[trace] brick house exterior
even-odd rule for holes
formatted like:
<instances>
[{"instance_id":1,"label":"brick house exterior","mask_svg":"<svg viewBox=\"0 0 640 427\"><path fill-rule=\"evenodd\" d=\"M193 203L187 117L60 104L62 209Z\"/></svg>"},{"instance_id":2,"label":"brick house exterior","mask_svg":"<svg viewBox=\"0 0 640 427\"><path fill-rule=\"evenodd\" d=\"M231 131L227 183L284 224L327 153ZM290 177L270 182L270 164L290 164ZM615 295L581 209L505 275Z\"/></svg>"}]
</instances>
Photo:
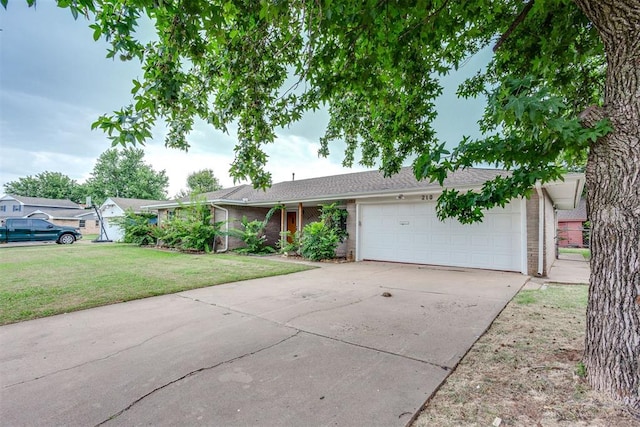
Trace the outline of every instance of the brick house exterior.
<instances>
[{"instance_id":1,"label":"brick house exterior","mask_svg":"<svg viewBox=\"0 0 640 427\"><path fill-rule=\"evenodd\" d=\"M403 168L398 174L385 178L379 170L277 183L265 191L257 190L248 185L242 185L202 195L204 202L210 205L216 221L226 221L229 227L238 228L240 218L263 220L269 209L275 206L283 207L269 222L266 232L268 244L275 244L281 237L281 232L293 229L300 230L307 224L318 219L321 206L334 203L348 211L346 226L348 237L338 250L338 255L354 261L372 260L517 271L525 274L543 276L547 274L556 257L556 209L576 206L575 194L580 194L584 183L583 174L570 174L562 181L536 186L528 199L513 200L504 208L495 208L485 213L483 224L463 225L454 220L438 221L435 215L436 200L443 190L438 184L416 180L410 168ZM468 168L448 175L443 187L466 191L479 189L483 183L498 176L506 176L509 172L493 169ZM190 200L180 200L146 207L158 210L160 223L173 211ZM232 238L227 238L218 248L223 251L241 247L243 242Z\"/></svg>"},{"instance_id":2,"label":"brick house exterior","mask_svg":"<svg viewBox=\"0 0 640 427\"><path fill-rule=\"evenodd\" d=\"M558 247L585 247L586 243L583 238L584 224L588 219L586 205L586 200L582 199L576 209L570 210L558 210L557 214L558 242Z\"/></svg>"}]
</instances>

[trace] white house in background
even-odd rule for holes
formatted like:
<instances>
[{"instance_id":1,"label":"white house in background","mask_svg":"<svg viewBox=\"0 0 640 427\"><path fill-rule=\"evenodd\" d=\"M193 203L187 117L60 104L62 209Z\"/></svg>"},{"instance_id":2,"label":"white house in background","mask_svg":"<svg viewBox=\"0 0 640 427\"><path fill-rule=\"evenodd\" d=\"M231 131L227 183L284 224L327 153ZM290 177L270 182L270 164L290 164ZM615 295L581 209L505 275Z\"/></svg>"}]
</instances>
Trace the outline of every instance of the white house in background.
<instances>
[{"instance_id":1,"label":"white house in background","mask_svg":"<svg viewBox=\"0 0 640 427\"><path fill-rule=\"evenodd\" d=\"M142 206L165 203L167 201L111 197L106 199L99 209L101 215L103 219L104 231L100 231L100 240L122 241L124 237L124 232L120 226L116 224L116 219L124 217L126 211L131 210L135 213L154 213L158 211L142 208Z\"/></svg>"}]
</instances>

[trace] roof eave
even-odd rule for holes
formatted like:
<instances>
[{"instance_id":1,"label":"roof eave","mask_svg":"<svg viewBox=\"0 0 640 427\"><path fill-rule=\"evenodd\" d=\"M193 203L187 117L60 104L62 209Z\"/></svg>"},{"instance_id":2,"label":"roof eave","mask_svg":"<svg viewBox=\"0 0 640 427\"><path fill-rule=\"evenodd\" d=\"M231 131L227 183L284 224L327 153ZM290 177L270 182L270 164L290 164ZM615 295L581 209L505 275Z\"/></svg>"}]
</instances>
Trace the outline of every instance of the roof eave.
<instances>
[{"instance_id":1,"label":"roof eave","mask_svg":"<svg viewBox=\"0 0 640 427\"><path fill-rule=\"evenodd\" d=\"M472 190L481 188L482 184L472 184L474 185L456 186L444 186L442 187L435 185L424 187L405 189L392 189L381 191L360 192L331 194L318 197L314 197L291 199L271 200L257 201L253 202L249 200L245 202L236 200L221 200L215 201L215 203L222 204L249 206L271 206L281 204L310 203L354 199L360 199L382 197L387 197L393 194L408 196L419 194L432 194L441 192L445 189ZM210 203L213 201L206 201Z\"/></svg>"},{"instance_id":2,"label":"roof eave","mask_svg":"<svg viewBox=\"0 0 640 427\"><path fill-rule=\"evenodd\" d=\"M584 188L585 182L585 175L582 173L570 173L564 176L564 179L543 184L542 186L546 191L553 202L556 209L569 210L575 209L580 204L580 198Z\"/></svg>"}]
</instances>

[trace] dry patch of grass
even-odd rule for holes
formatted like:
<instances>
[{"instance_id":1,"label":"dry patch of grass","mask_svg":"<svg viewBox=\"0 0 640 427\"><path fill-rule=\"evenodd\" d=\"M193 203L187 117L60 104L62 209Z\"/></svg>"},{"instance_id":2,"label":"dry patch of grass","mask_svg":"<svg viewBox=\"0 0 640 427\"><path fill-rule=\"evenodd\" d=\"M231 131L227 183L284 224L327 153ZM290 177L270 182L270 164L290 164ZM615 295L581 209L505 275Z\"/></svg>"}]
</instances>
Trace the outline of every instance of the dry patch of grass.
<instances>
[{"instance_id":1,"label":"dry patch of grass","mask_svg":"<svg viewBox=\"0 0 640 427\"><path fill-rule=\"evenodd\" d=\"M584 369L580 361L583 351L587 286L579 285L554 285L535 290L522 290L499 316L485 335L481 337L427 405L416 421L413 427L436 426L538 426L542 427L563 426L598 426L638 427L640 423L606 397L591 390L584 378Z\"/></svg>"}]
</instances>

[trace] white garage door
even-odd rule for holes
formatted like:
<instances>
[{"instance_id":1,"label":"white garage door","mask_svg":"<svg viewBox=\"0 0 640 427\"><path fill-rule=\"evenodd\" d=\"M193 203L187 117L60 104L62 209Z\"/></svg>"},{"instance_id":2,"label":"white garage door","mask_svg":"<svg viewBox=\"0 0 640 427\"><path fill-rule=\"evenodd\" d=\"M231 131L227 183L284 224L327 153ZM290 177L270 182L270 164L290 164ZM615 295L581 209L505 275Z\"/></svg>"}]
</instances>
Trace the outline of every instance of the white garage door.
<instances>
[{"instance_id":1,"label":"white garage door","mask_svg":"<svg viewBox=\"0 0 640 427\"><path fill-rule=\"evenodd\" d=\"M515 271L522 271L522 222L520 210L521 202L516 200L507 205L504 209L498 208L486 212L482 224L464 225L453 219L448 219L443 222L436 217L435 201L380 204L360 204L359 259L388 261Z\"/></svg>"}]
</instances>

